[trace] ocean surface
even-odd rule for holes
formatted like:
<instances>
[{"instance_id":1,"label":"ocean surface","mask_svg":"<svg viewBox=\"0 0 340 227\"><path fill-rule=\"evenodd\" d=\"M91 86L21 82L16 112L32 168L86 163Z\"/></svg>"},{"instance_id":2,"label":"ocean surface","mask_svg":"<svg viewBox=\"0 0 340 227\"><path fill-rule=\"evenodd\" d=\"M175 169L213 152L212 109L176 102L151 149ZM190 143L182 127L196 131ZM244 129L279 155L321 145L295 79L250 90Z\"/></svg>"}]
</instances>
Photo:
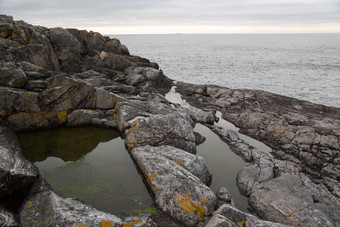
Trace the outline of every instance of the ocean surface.
<instances>
[{"instance_id":1,"label":"ocean surface","mask_svg":"<svg viewBox=\"0 0 340 227\"><path fill-rule=\"evenodd\" d=\"M176 34L172 35L109 35L118 39L127 46L131 54L147 58L151 61L158 63L165 75L175 80L198 84L214 84L230 88L251 89L265 90L279 94L330 106L340 107L340 34L197 34L193 35L183 34Z\"/></svg>"}]
</instances>

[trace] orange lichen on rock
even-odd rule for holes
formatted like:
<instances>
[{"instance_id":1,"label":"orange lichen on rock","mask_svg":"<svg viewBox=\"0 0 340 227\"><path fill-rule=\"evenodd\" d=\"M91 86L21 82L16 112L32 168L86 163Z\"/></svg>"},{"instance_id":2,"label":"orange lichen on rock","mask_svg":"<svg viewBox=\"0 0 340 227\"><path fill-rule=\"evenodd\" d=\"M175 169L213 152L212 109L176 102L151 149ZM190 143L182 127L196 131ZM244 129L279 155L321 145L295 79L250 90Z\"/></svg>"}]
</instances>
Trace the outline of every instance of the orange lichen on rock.
<instances>
[{"instance_id":1,"label":"orange lichen on rock","mask_svg":"<svg viewBox=\"0 0 340 227\"><path fill-rule=\"evenodd\" d=\"M287 217L291 218L296 212L298 212L296 209L295 211L288 215Z\"/></svg>"},{"instance_id":2,"label":"orange lichen on rock","mask_svg":"<svg viewBox=\"0 0 340 227\"><path fill-rule=\"evenodd\" d=\"M121 226L126 227L132 227L136 224L140 223L142 221L139 219L135 219L135 220L125 223Z\"/></svg>"},{"instance_id":3,"label":"orange lichen on rock","mask_svg":"<svg viewBox=\"0 0 340 227\"><path fill-rule=\"evenodd\" d=\"M76 227L88 227L86 225L78 224L77 223Z\"/></svg>"},{"instance_id":4,"label":"orange lichen on rock","mask_svg":"<svg viewBox=\"0 0 340 227\"><path fill-rule=\"evenodd\" d=\"M241 222L237 222L237 225L241 227L243 227L245 222L246 221L239 221Z\"/></svg>"},{"instance_id":5,"label":"orange lichen on rock","mask_svg":"<svg viewBox=\"0 0 340 227\"><path fill-rule=\"evenodd\" d=\"M28 201L28 206L29 208L32 207L33 203L33 201Z\"/></svg>"},{"instance_id":6,"label":"orange lichen on rock","mask_svg":"<svg viewBox=\"0 0 340 227\"><path fill-rule=\"evenodd\" d=\"M103 220L101 224L102 227L112 227L113 226L112 222L105 220Z\"/></svg>"},{"instance_id":7,"label":"orange lichen on rock","mask_svg":"<svg viewBox=\"0 0 340 227\"><path fill-rule=\"evenodd\" d=\"M175 162L176 164L182 166L180 167L184 167L184 163L182 161L176 160Z\"/></svg>"},{"instance_id":8,"label":"orange lichen on rock","mask_svg":"<svg viewBox=\"0 0 340 227\"><path fill-rule=\"evenodd\" d=\"M148 175L147 181L149 185L153 188L157 190L159 190L157 186L153 183L154 179L159 175L156 173L153 174L149 176Z\"/></svg>"},{"instance_id":9,"label":"orange lichen on rock","mask_svg":"<svg viewBox=\"0 0 340 227\"><path fill-rule=\"evenodd\" d=\"M67 112L65 111L61 111L57 113L57 117L58 117L60 123L66 123Z\"/></svg>"},{"instance_id":10,"label":"orange lichen on rock","mask_svg":"<svg viewBox=\"0 0 340 227\"><path fill-rule=\"evenodd\" d=\"M204 220L204 216L205 210L201 204L195 205L197 204L194 204L191 197L185 193L183 192L182 194L176 193L174 197L175 201L177 201L179 204L182 210L191 213L195 213L197 218L200 220ZM200 202L205 200L201 198L200 201Z\"/></svg>"},{"instance_id":11,"label":"orange lichen on rock","mask_svg":"<svg viewBox=\"0 0 340 227\"><path fill-rule=\"evenodd\" d=\"M136 120L132 125L130 131L131 132L137 132L137 127L140 121L141 120Z\"/></svg>"},{"instance_id":12,"label":"orange lichen on rock","mask_svg":"<svg viewBox=\"0 0 340 227\"><path fill-rule=\"evenodd\" d=\"M28 93L23 93L22 96L31 98L32 100L33 96L31 92L26 92Z\"/></svg>"},{"instance_id":13,"label":"orange lichen on rock","mask_svg":"<svg viewBox=\"0 0 340 227\"><path fill-rule=\"evenodd\" d=\"M138 143L135 141L134 135L133 134L129 134L126 139L127 143L128 148L129 147L134 146Z\"/></svg>"},{"instance_id":14,"label":"orange lichen on rock","mask_svg":"<svg viewBox=\"0 0 340 227\"><path fill-rule=\"evenodd\" d=\"M289 128L285 128L284 130L279 133L282 135L289 131L290 129Z\"/></svg>"}]
</instances>

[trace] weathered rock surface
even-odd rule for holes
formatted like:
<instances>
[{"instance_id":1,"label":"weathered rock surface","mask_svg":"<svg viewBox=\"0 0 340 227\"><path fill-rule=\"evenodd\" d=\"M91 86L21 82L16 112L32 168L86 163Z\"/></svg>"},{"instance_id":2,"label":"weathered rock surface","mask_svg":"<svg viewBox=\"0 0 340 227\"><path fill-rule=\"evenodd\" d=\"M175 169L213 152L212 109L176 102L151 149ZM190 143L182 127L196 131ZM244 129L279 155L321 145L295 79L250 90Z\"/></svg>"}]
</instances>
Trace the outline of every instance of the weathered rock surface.
<instances>
[{"instance_id":1,"label":"weathered rock surface","mask_svg":"<svg viewBox=\"0 0 340 227\"><path fill-rule=\"evenodd\" d=\"M18 141L16 134L11 130L7 128L0 127L0 198L15 191L21 188L26 187L31 184L37 178L38 174L38 170L35 166L25 159L22 153L21 147Z\"/></svg>"},{"instance_id":2,"label":"weathered rock surface","mask_svg":"<svg viewBox=\"0 0 340 227\"><path fill-rule=\"evenodd\" d=\"M0 147L2 162L0 184L0 197L33 183L38 174L37 169L23 158L14 131L29 130L62 126L96 125L102 127L117 127L126 138L126 144L156 197L156 202L166 213L188 225L195 225L215 210L216 197L205 184L209 184L211 177L202 160L189 153L196 153L196 145L203 139L192 131L196 121L205 124L230 145L231 149L250 163L238 176L238 186L250 199L250 205L261 218L299 226L328 226L339 225L340 207L340 109L318 105L261 91L239 90L203 85L193 85L177 82L177 89L191 105L180 106L170 102L163 96L172 87L172 81L165 76L156 64L144 58L130 55L129 50L116 39L111 39L98 33L72 29L54 28L50 29L13 20L10 16L0 15ZM138 220L133 217L122 220L71 199L62 198L47 187L39 186L22 207L20 215L21 225L42 224L55 225L60 221L75 224L80 220L92 225L113 223L139 226L147 223L152 224L148 217ZM273 150L267 151L256 149L240 138L236 132L212 125L216 120L215 113L218 109L223 113L223 117L236 125L242 132L266 143ZM221 211L211 220L212 226L234 226L236 222L228 217L229 213L235 212L239 215L246 226L277 226L240 213L230 206L226 216ZM218 195L219 203L228 203L229 199L223 191ZM6 211L5 223L12 223L11 215ZM50 210L46 209L52 204L57 206Z\"/></svg>"},{"instance_id":3,"label":"weathered rock surface","mask_svg":"<svg viewBox=\"0 0 340 227\"><path fill-rule=\"evenodd\" d=\"M262 141L272 147L276 156L282 156L281 159L298 159L301 163L305 170L320 175L327 175L338 180L339 168L339 163L337 163L340 147L340 136L339 132L340 122L340 110L336 108L323 106L278 95L267 92L247 90L233 90L216 86L190 85L182 83L177 83L178 91L184 95L190 103L200 107L204 107L208 106L218 108L223 112L223 116L238 127L245 133ZM218 102L226 102L226 106L220 106L215 103Z\"/></svg>"},{"instance_id":4,"label":"weathered rock surface","mask_svg":"<svg viewBox=\"0 0 340 227\"><path fill-rule=\"evenodd\" d=\"M10 227L19 226L19 222L18 221L14 214L1 206L0 207L0 225L3 226Z\"/></svg>"},{"instance_id":5,"label":"weathered rock surface","mask_svg":"<svg viewBox=\"0 0 340 227\"><path fill-rule=\"evenodd\" d=\"M240 211L231 205L225 204L223 204L216 212L215 211L213 216L206 225L206 227L212 227L227 226L225 227L248 226L275 227L285 227L286 225L261 220L250 214Z\"/></svg>"},{"instance_id":6,"label":"weathered rock surface","mask_svg":"<svg viewBox=\"0 0 340 227\"><path fill-rule=\"evenodd\" d=\"M239 138L236 132L215 126L208 126L223 140L228 143L233 151L238 154L251 164L243 169L238 176L237 182L242 192L249 197L249 204L259 216L266 219L298 226L332 226L339 221L337 217L340 210L340 185L338 177L338 167L337 158L340 154L339 143L340 109L322 106L261 91L233 90L216 86L190 85L182 83L177 83L178 90L189 103L198 107L214 108L223 112L223 117L240 127L240 131L266 143L272 150L258 150ZM290 179L295 179L294 184Z\"/></svg>"},{"instance_id":7,"label":"weathered rock surface","mask_svg":"<svg viewBox=\"0 0 340 227\"><path fill-rule=\"evenodd\" d=\"M257 190L250 194L249 203L256 211L259 215L267 220L271 220L290 225L297 226L303 223L309 226L335 226L335 216L336 214L334 209L330 209L317 203L314 204L313 198L306 187L302 185L302 183L299 178L291 175L282 174L281 176L267 181Z\"/></svg>"},{"instance_id":8,"label":"weathered rock surface","mask_svg":"<svg viewBox=\"0 0 340 227\"><path fill-rule=\"evenodd\" d=\"M155 147L147 146L132 149L131 154L143 174L155 197L157 205L165 212L169 214L176 219L181 221L186 225L193 226L202 221L214 211L216 200L214 193L206 186L211 180L211 176L204 163L203 159L173 147L167 146Z\"/></svg>"},{"instance_id":9,"label":"weathered rock surface","mask_svg":"<svg viewBox=\"0 0 340 227\"><path fill-rule=\"evenodd\" d=\"M139 146L151 145L153 146L170 145L181 149L189 152L195 154L196 152L195 136L193 132L193 129L189 122L175 114L169 114L165 115L155 115L151 117L136 120L131 127L127 133L126 140L126 145L129 150Z\"/></svg>"},{"instance_id":10,"label":"weathered rock surface","mask_svg":"<svg viewBox=\"0 0 340 227\"><path fill-rule=\"evenodd\" d=\"M123 132L127 129L131 127L131 126L136 120L154 116L155 115L165 115L170 114L175 115L178 117L183 118L187 121L194 127L194 123L189 114L186 110L179 110L175 108L169 103L165 100L163 96L155 96L157 97L152 97L152 101L142 97L133 99L129 99L124 101L118 102L116 106L116 112L114 116L117 122L117 126L120 131Z\"/></svg>"},{"instance_id":11,"label":"weathered rock surface","mask_svg":"<svg viewBox=\"0 0 340 227\"><path fill-rule=\"evenodd\" d=\"M224 204L232 204L233 206L233 203L231 195L227 188L223 187L221 187L217 192L216 194L217 200L216 206L217 208L223 205Z\"/></svg>"}]
</instances>

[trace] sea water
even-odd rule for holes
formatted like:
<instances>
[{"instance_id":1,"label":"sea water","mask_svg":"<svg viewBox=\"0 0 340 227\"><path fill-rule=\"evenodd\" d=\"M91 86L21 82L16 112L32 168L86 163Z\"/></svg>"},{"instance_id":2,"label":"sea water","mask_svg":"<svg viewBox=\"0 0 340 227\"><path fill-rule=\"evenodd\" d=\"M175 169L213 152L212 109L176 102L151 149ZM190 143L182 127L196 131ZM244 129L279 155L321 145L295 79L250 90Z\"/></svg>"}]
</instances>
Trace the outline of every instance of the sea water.
<instances>
[{"instance_id":1,"label":"sea water","mask_svg":"<svg viewBox=\"0 0 340 227\"><path fill-rule=\"evenodd\" d=\"M158 63L165 75L175 80L198 84L214 84L230 88L245 89L255 89L268 91L283 95L324 105L340 107L340 34L189 34L174 34L172 35L110 35L119 39L128 47L131 54L147 58L151 61Z\"/></svg>"}]
</instances>

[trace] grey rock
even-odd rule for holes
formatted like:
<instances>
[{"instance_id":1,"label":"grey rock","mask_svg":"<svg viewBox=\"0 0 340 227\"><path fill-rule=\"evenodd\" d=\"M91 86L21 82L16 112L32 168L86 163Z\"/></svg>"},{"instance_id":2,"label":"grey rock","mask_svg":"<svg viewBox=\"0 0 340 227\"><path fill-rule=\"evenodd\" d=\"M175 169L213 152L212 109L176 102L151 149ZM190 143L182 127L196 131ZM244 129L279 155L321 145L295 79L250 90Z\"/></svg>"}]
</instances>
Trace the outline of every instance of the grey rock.
<instances>
[{"instance_id":1,"label":"grey rock","mask_svg":"<svg viewBox=\"0 0 340 227\"><path fill-rule=\"evenodd\" d=\"M24 158L19 142L15 133L8 128L0 127L0 184L0 198L16 190L24 188L28 186L34 182L38 175L38 169L34 165Z\"/></svg>"},{"instance_id":2,"label":"grey rock","mask_svg":"<svg viewBox=\"0 0 340 227\"><path fill-rule=\"evenodd\" d=\"M3 226L10 227L19 226L19 222L18 221L14 214L1 206L0 207L0 225Z\"/></svg>"},{"instance_id":3,"label":"grey rock","mask_svg":"<svg viewBox=\"0 0 340 227\"><path fill-rule=\"evenodd\" d=\"M100 117L100 113L98 111L85 109L78 109L68 114L67 119L67 125L70 126L79 126L90 125L92 121L94 118L98 118Z\"/></svg>"},{"instance_id":4,"label":"grey rock","mask_svg":"<svg viewBox=\"0 0 340 227\"><path fill-rule=\"evenodd\" d=\"M103 89L99 88L97 89L96 89L94 94L93 95L94 102L93 106L98 109L113 109L116 107L116 103L122 99L121 97L112 93L106 91ZM90 99L89 94L85 97L88 99Z\"/></svg>"},{"instance_id":5,"label":"grey rock","mask_svg":"<svg viewBox=\"0 0 340 227\"><path fill-rule=\"evenodd\" d=\"M91 108L93 106L94 98L95 88L82 81L77 81L67 77L63 75L57 75L49 80L50 88L44 90L41 94L44 100L43 101L45 105L49 105L47 110L60 111L67 111L75 109L87 108Z\"/></svg>"},{"instance_id":6,"label":"grey rock","mask_svg":"<svg viewBox=\"0 0 340 227\"><path fill-rule=\"evenodd\" d=\"M249 198L249 205L254 208L254 209L259 216L268 220L275 221L290 225L320 226L320 222L324 226L334 226L334 221L324 213L321 209L317 209L314 204L313 199L307 188L305 188L299 178L288 174L283 174L282 176L270 180L263 184L261 188L252 193Z\"/></svg>"},{"instance_id":7,"label":"grey rock","mask_svg":"<svg viewBox=\"0 0 340 227\"><path fill-rule=\"evenodd\" d=\"M193 155L181 150L168 146L156 147L147 146L135 148L131 151L131 155L138 165L152 191L155 196L157 205L164 211L176 219L182 221L185 225L194 226L211 214L214 210L216 199L215 195L200 179L207 183L208 177L207 176L208 172L203 160Z\"/></svg>"},{"instance_id":8,"label":"grey rock","mask_svg":"<svg viewBox=\"0 0 340 227\"><path fill-rule=\"evenodd\" d=\"M77 72L81 70L82 70L81 65L81 54L80 56L81 50L81 45L74 35L72 35L69 31L62 28L53 28L48 30L48 36L50 39L56 54L56 55L61 63L61 66L62 70L70 72Z\"/></svg>"},{"instance_id":9,"label":"grey rock","mask_svg":"<svg viewBox=\"0 0 340 227\"><path fill-rule=\"evenodd\" d=\"M198 132L194 132L195 138L195 144L198 145L199 145L205 142L206 138L199 133Z\"/></svg>"},{"instance_id":10,"label":"grey rock","mask_svg":"<svg viewBox=\"0 0 340 227\"><path fill-rule=\"evenodd\" d=\"M11 87L22 88L26 85L27 81L27 78L25 74L21 69L21 68L16 66L16 65L12 62L1 65L1 62L0 64L0 86L6 86Z\"/></svg>"},{"instance_id":11,"label":"grey rock","mask_svg":"<svg viewBox=\"0 0 340 227\"><path fill-rule=\"evenodd\" d=\"M46 70L46 69L29 62L25 61L20 61L20 64L21 68L25 73L28 79L29 80L41 80L45 81L45 80L54 76L54 72ZM27 81L29 82L31 81Z\"/></svg>"},{"instance_id":12,"label":"grey rock","mask_svg":"<svg viewBox=\"0 0 340 227\"><path fill-rule=\"evenodd\" d=\"M193 132L193 129L189 122L175 114L169 114L165 115L156 115L147 118L136 120L133 124L129 130L126 135L125 143L128 149L131 150L136 147L140 146L151 145L153 146L170 145L194 154L196 153L195 136Z\"/></svg>"},{"instance_id":13,"label":"grey rock","mask_svg":"<svg viewBox=\"0 0 340 227\"><path fill-rule=\"evenodd\" d=\"M244 194L248 196L251 192L257 190L258 186L259 187L265 182L275 177L274 169L274 165L271 161L261 157L259 159L255 161L255 163L247 166L240 171L237 177L237 184L239 188Z\"/></svg>"},{"instance_id":14,"label":"grey rock","mask_svg":"<svg viewBox=\"0 0 340 227\"><path fill-rule=\"evenodd\" d=\"M283 227L287 226L287 225L261 220L250 214L241 211L234 207L229 204L224 204L215 212L214 213L212 220L220 219L225 226L248 226L269 227ZM210 223L214 223L213 221L209 222ZM234 223L234 225L230 224ZM215 226L217 225L213 225L211 226Z\"/></svg>"},{"instance_id":15,"label":"grey rock","mask_svg":"<svg viewBox=\"0 0 340 227\"><path fill-rule=\"evenodd\" d=\"M149 101L144 99L142 100L129 100L121 101L116 104L116 113L113 115L117 122L118 128L121 132L124 132L126 128L129 128L135 120L142 118L149 117L159 114L165 115L171 113L176 115L181 118L186 119L192 126L194 123L190 117L189 113L178 110L172 107L168 103L164 103L155 101Z\"/></svg>"},{"instance_id":16,"label":"grey rock","mask_svg":"<svg viewBox=\"0 0 340 227\"><path fill-rule=\"evenodd\" d=\"M236 134L238 133L232 130L228 130L228 134L231 141L237 141L239 138L238 134Z\"/></svg>"},{"instance_id":17,"label":"grey rock","mask_svg":"<svg viewBox=\"0 0 340 227\"><path fill-rule=\"evenodd\" d=\"M222 187L217 191L216 195L217 201L216 206L217 208L224 204L232 204L233 202L232 203L232 198L230 193L227 188L223 187Z\"/></svg>"},{"instance_id":18,"label":"grey rock","mask_svg":"<svg viewBox=\"0 0 340 227\"><path fill-rule=\"evenodd\" d=\"M207 111L204 111L198 108L191 106L187 106L189 107L185 107L189 110L191 118L196 122L202 123L205 124L214 124L214 123L216 120L215 112L211 110Z\"/></svg>"},{"instance_id":19,"label":"grey rock","mask_svg":"<svg viewBox=\"0 0 340 227\"><path fill-rule=\"evenodd\" d=\"M224 216L219 214L215 214L208 222L205 226L206 227L238 227L238 225L237 225L233 222Z\"/></svg>"},{"instance_id":20,"label":"grey rock","mask_svg":"<svg viewBox=\"0 0 340 227\"><path fill-rule=\"evenodd\" d=\"M126 82L130 85L141 87L146 90L146 89L153 88L163 88L170 89L171 85L172 82L166 77L164 75L161 71L151 67L128 67L130 68L126 68L125 73L127 74L126 78Z\"/></svg>"},{"instance_id":21,"label":"grey rock","mask_svg":"<svg viewBox=\"0 0 340 227\"><path fill-rule=\"evenodd\" d=\"M46 37L45 33L48 29L43 27L30 25L22 21L15 21L13 24L13 29L11 35L7 38L14 42L7 42L7 55L11 56L12 60L19 61L27 61L45 68L52 70L59 70L60 68L58 60L56 56L50 40Z\"/></svg>"},{"instance_id":22,"label":"grey rock","mask_svg":"<svg viewBox=\"0 0 340 227\"><path fill-rule=\"evenodd\" d=\"M13 32L13 28L14 24L13 17L5 15L0 15L0 38L8 38L11 34Z\"/></svg>"}]
</instances>

